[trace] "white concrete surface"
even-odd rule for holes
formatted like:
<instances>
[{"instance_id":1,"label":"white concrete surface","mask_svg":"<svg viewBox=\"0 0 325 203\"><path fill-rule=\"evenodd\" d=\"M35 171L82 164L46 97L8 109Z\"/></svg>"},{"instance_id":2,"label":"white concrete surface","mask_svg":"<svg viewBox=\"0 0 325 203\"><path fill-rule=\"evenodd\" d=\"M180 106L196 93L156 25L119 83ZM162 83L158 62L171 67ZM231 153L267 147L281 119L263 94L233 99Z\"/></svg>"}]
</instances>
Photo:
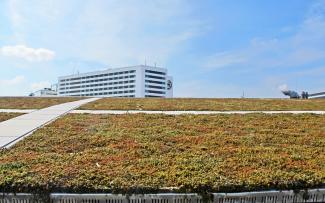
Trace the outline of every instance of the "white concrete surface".
<instances>
[{"instance_id":1,"label":"white concrete surface","mask_svg":"<svg viewBox=\"0 0 325 203\"><path fill-rule=\"evenodd\" d=\"M257 113L274 114L278 114L282 113L289 114L303 114L307 113L316 114L325 114L325 111L155 111L135 110L74 110L68 113L83 114L134 114L138 113L153 114L164 114L171 115L192 114L197 114L195 115L204 114L246 114ZM5 113L29 113L37 110L35 109L22 110L18 109L0 109L0 113L4 112Z\"/></svg>"},{"instance_id":2,"label":"white concrete surface","mask_svg":"<svg viewBox=\"0 0 325 203\"><path fill-rule=\"evenodd\" d=\"M172 115L193 114L197 115L204 114L247 114L255 113L276 114L282 113L291 114L302 114L306 113L317 114L325 114L325 111L155 111L135 110L74 110L69 113L73 113L94 114L135 114L139 113L152 114L161 114Z\"/></svg>"},{"instance_id":3,"label":"white concrete surface","mask_svg":"<svg viewBox=\"0 0 325 203\"><path fill-rule=\"evenodd\" d=\"M0 113L30 113L37 110L38 109L0 109Z\"/></svg>"},{"instance_id":4,"label":"white concrete surface","mask_svg":"<svg viewBox=\"0 0 325 203\"><path fill-rule=\"evenodd\" d=\"M55 105L50 107L39 110L30 110L29 109L30 113L22 115L0 123L0 148L7 148L11 146L31 133L37 129L55 120L59 117L75 109L84 104L97 100L99 98L89 98L82 100ZM18 113L24 113L25 110L19 110ZM5 112L15 112L11 110Z\"/></svg>"}]
</instances>

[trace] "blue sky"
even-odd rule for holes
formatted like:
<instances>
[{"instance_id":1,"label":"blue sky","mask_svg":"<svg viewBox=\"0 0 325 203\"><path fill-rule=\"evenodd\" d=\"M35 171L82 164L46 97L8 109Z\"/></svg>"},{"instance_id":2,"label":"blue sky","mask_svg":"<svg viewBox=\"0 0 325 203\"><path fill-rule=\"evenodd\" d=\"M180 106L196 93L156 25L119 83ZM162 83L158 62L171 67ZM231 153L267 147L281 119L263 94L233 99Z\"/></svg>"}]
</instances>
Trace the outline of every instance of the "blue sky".
<instances>
[{"instance_id":1,"label":"blue sky","mask_svg":"<svg viewBox=\"0 0 325 203\"><path fill-rule=\"evenodd\" d=\"M244 92L246 97L283 97L278 89L285 88L315 92L325 90L325 0L275 0L269 1L251 0L85 0L0 0L0 95L26 95L33 91L56 82L58 76L80 72L140 64L154 65L166 67L174 78L174 97L240 97Z\"/></svg>"}]
</instances>

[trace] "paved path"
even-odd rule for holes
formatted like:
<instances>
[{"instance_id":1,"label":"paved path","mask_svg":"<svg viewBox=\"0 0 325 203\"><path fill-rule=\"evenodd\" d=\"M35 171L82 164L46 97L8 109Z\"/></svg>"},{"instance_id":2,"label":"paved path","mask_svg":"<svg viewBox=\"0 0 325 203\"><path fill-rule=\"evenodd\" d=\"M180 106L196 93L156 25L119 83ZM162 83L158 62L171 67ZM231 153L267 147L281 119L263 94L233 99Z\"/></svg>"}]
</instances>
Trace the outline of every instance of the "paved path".
<instances>
[{"instance_id":1,"label":"paved path","mask_svg":"<svg viewBox=\"0 0 325 203\"><path fill-rule=\"evenodd\" d=\"M195 115L204 114L246 114L257 113L274 114L278 114L282 113L287 114L303 114L307 113L316 114L325 114L325 111L155 111L135 110L74 110L68 113L83 114L134 114L138 113L153 114L164 114L171 115L192 114L197 114ZM1 112L8 113L29 113L35 111L35 109L19 110L21 109L0 109L0 114Z\"/></svg>"},{"instance_id":2,"label":"paved path","mask_svg":"<svg viewBox=\"0 0 325 203\"><path fill-rule=\"evenodd\" d=\"M84 104L97 100L99 98L88 98L90 99L85 99L77 101L64 103L39 110L32 111L32 112L0 123L0 148L7 148L11 146L17 142L37 129L55 120L59 117L75 109Z\"/></svg>"},{"instance_id":3,"label":"paved path","mask_svg":"<svg viewBox=\"0 0 325 203\"><path fill-rule=\"evenodd\" d=\"M39 109L0 109L0 113L30 113L34 111L36 111Z\"/></svg>"},{"instance_id":4,"label":"paved path","mask_svg":"<svg viewBox=\"0 0 325 203\"><path fill-rule=\"evenodd\" d=\"M98 114L135 114L139 113L152 114L164 114L171 115L192 114L198 115L203 114L247 114L256 113L275 114L284 113L289 114L287 113L294 114L302 114L306 113L319 114L325 114L325 111L155 111L135 110L73 110L75 111L71 111L71 113L77 113Z\"/></svg>"}]
</instances>

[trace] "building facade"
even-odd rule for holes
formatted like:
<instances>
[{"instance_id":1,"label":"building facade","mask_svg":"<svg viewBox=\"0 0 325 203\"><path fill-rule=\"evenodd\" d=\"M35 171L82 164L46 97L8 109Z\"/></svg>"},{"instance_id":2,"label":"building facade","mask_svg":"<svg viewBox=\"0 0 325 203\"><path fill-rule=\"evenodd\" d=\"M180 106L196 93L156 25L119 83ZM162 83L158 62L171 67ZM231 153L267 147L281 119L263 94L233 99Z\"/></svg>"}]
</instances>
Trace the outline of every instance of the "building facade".
<instances>
[{"instance_id":1,"label":"building facade","mask_svg":"<svg viewBox=\"0 0 325 203\"><path fill-rule=\"evenodd\" d=\"M147 97L156 97L169 98L173 97L173 81L172 77L167 75L167 69L142 65L136 66L110 69L100 71L92 72L72 75L59 77L58 82L58 96L85 96L108 97L136 97L140 98Z\"/></svg>"}]
</instances>

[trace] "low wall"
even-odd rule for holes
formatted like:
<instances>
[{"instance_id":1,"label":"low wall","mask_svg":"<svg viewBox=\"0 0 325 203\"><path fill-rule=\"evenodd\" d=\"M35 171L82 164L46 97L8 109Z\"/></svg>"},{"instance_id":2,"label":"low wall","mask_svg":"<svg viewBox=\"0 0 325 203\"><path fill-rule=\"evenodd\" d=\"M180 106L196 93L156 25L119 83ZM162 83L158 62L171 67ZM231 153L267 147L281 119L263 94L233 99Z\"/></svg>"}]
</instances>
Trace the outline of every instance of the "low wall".
<instances>
[{"instance_id":1,"label":"low wall","mask_svg":"<svg viewBox=\"0 0 325 203\"><path fill-rule=\"evenodd\" d=\"M221 203L283 203L314 202L325 202L325 189L312 189L314 190L302 191L270 191L258 192L236 193L214 193L203 197L197 194L180 194L174 193L133 195L105 194L76 194L54 193L47 195L42 195L40 196L36 195L19 193L17 194L8 194L0 193L0 203L32 203L36 202L67 203L202 203L206 202Z\"/></svg>"}]
</instances>

